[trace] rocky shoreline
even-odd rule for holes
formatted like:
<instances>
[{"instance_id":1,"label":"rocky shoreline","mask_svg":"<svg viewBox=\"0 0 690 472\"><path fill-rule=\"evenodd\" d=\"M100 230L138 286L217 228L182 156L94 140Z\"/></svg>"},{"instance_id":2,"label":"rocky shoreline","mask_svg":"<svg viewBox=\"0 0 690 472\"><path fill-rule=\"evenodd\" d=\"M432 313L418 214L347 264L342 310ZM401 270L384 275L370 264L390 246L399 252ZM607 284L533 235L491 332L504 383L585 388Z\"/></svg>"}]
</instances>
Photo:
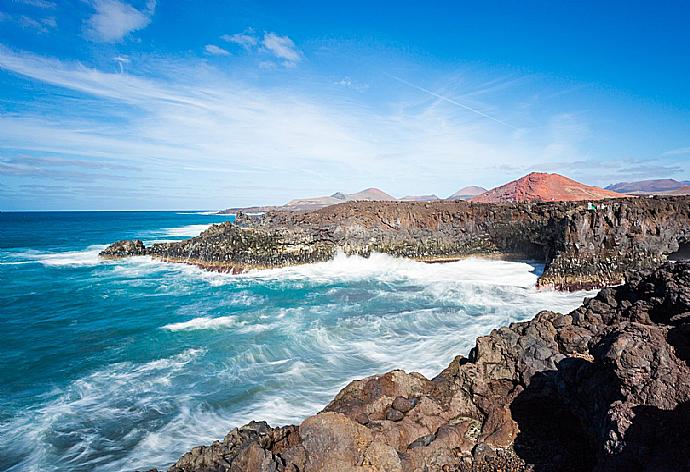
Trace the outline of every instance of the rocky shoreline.
<instances>
[{"instance_id":1,"label":"rocky shoreline","mask_svg":"<svg viewBox=\"0 0 690 472\"><path fill-rule=\"evenodd\" d=\"M690 465L690 436L686 435L690 418L690 262L669 262L647 275L635 277L623 286L605 289L570 314L540 312L530 321L511 324L479 339L467 357L458 356L433 379L399 370L349 383L324 410L296 426L273 427L258 421L233 430L221 441L192 449L169 468L169 472L254 471L377 471L396 472L419 471L686 471Z\"/></svg>"},{"instance_id":2,"label":"rocky shoreline","mask_svg":"<svg viewBox=\"0 0 690 472\"><path fill-rule=\"evenodd\" d=\"M545 263L545 270L538 282L539 286L568 290L599 288L623 283L627 274L659 267L669 256L690 241L690 196L606 200L593 203L580 202L502 204L477 204L465 202L349 202L309 212L274 211L256 217L238 213L235 223L216 224L196 237L175 243L160 243L146 247L139 241L119 241L106 248L100 255L107 258L149 255L159 260L193 264L206 269L237 273L248 270L272 268L332 260L339 251L365 256L377 252L429 262L455 260L468 257L498 257L537 260Z\"/></svg>"}]
</instances>

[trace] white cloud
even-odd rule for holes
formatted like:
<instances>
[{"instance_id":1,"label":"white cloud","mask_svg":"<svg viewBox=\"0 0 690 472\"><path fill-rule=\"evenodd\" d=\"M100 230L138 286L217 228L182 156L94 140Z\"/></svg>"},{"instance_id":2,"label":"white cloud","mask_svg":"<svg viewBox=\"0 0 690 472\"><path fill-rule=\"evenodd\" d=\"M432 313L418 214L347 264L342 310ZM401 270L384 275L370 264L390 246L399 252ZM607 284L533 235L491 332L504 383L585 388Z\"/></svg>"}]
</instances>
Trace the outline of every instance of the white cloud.
<instances>
[{"instance_id":1,"label":"white cloud","mask_svg":"<svg viewBox=\"0 0 690 472\"><path fill-rule=\"evenodd\" d=\"M205 52L211 55L222 56L229 56L230 52L216 45L212 44L207 44L204 48Z\"/></svg>"},{"instance_id":2,"label":"white cloud","mask_svg":"<svg viewBox=\"0 0 690 472\"><path fill-rule=\"evenodd\" d=\"M368 89L370 87L366 84L362 84L354 80L348 76L346 76L339 80L334 82L334 85L337 85L355 90L359 92L362 92Z\"/></svg>"},{"instance_id":3,"label":"white cloud","mask_svg":"<svg viewBox=\"0 0 690 472\"><path fill-rule=\"evenodd\" d=\"M51 1L45 0L18 0L19 2L24 4L30 6L43 9L53 9L57 8L57 4Z\"/></svg>"},{"instance_id":4,"label":"white cloud","mask_svg":"<svg viewBox=\"0 0 690 472\"><path fill-rule=\"evenodd\" d=\"M221 39L227 42L237 44L248 50L256 46L258 42L255 36L252 35L251 31L247 31L249 32L232 34L233 35L226 34L221 36Z\"/></svg>"},{"instance_id":5,"label":"white cloud","mask_svg":"<svg viewBox=\"0 0 690 472\"><path fill-rule=\"evenodd\" d=\"M0 11L0 22L5 21L15 22L23 28L32 29L40 33L46 33L58 26L55 18L51 16L49 17L42 17L36 18L26 15L22 15L15 17Z\"/></svg>"},{"instance_id":6,"label":"white cloud","mask_svg":"<svg viewBox=\"0 0 690 472\"><path fill-rule=\"evenodd\" d=\"M288 66L293 66L302 60L302 54L291 39L287 36L281 36L272 32L264 34L262 44L265 49L277 58L283 60L283 65Z\"/></svg>"},{"instance_id":7,"label":"white cloud","mask_svg":"<svg viewBox=\"0 0 690 472\"><path fill-rule=\"evenodd\" d=\"M145 28L150 23L151 18L155 11L156 2L152 0L148 0L145 10L141 11L124 2L117 0L94 0L93 5L95 12L86 22L85 27L85 32L88 38L96 41L107 42L119 42L130 33Z\"/></svg>"},{"instance_id":8,"label":"white cloud","mask_svg":"<svg viewBox=\"0 0 690 472\"><path fill-rule=\"evenodd\" d=\"M682 147L684 148L679 148L667 151L662 154L662 156L676 156L690 154L690 147Z\"/></svg>"},{"instance_id":9,"label":"white cloud","mask_svg":"<svg viewBox=\"0 0 690 472\"><path fill-rule=\"evenodd\" d=\"M49 30L57 27L57 23L54 17L39 18L37 19L24 15L18 18L17 22L23 27L33 29L39 32L44 33L48 32Z\"/></svg>"}]
</instances>

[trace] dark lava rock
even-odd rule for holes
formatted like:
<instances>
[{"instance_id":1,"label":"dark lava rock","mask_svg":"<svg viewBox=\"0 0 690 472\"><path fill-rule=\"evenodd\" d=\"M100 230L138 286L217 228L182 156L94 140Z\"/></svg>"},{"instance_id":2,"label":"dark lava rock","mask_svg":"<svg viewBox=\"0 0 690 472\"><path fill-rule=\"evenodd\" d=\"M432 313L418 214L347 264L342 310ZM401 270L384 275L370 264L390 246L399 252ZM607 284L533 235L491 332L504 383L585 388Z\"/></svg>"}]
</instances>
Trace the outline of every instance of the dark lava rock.
<instances>
[{"instance_id":1,"label":"dark lava rock","mask_svg":"<svg viewBox=\"0 0 690 472\"><path fill-rule=\"evenodd\" d=\"M105 249L99 253L100 256L106 258L120 258L144 255L147 253L145 246L141 240L121 240L110 245Z\"/></svg>"},{"instance_id":2,"label":"dark lava rock","mask_svg":"<svg viewBox=\"0 0 690 472\"><path fill-rule=\"evenodd\" d=\"M386 420L391 421L400 421L404 418L404 414L401 412L393 408L387 408L385 416Z\"/></svg>"},{"instance_id":3,"label":"dark lava rock","mask_svg":"<svg viewBox=\"0 0 690 472\"><path fill-rule=\"evenodd\" d=\"M479 339L467 358L459 356L433 379L397 370L349 383L322 412L308 418L300 425L274 429L263 423L253 423L230 432L223 441L191 450L169 469L173 472L212 471L504 471L688 471L690 464L690 323L686 314L690 309L690 263L670 263L623 286L605 289L569 314L541 312L531 321L511 324Z\"/></svg>"},{"instance_id":4,"label":"dark lava rock","mask_svg":"<svg viewBox=\"0 0 690 472\"><path fill-rule=\"evenodd\" d=\"M399 396L395 398L392 404L392 408L403 413L407 413L414 407L415 403L413 400Z\"/></svg>"}]
</instances>

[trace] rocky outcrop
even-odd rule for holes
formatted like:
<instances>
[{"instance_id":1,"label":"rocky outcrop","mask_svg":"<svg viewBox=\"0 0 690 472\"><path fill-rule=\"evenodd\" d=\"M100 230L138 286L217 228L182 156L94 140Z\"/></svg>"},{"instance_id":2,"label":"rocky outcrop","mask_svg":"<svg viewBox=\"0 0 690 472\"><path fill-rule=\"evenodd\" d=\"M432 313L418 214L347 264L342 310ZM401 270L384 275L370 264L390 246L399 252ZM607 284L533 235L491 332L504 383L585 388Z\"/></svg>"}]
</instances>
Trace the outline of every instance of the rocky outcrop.
<instances>
[{"instance_id":1,"label":"rocky outcrop","mask_svg":"<svg viewBox=\"0 0 690 472\"><path fill-rule=\"evenodd\" d=\"M272 212L256 217L238 214L235 224L227 223L215 225L197 237L180 242L155 244L145 250L137 243L118 242L103 252L104 257L117 257L145 253L161 260L191 263L207 269L235 272L331 260L339 250L347 254L367 255L378 252L425 261L444 261L473 256L542 260L546 266L538 285L564 289L592 288L621 284L628 273L655 268L690 240L690 197L656 197L619 199L596 202L525 203L521 204L475 204L464 202L350 202L311 212Z\"/></svg>"},{"instance_id":2,"label":"rocky outcrop","mask_svg":"<svg viewBox=\"0 0 690 472\"><path fill-rule=\"evenodd\" d=\"M570 314L541 312L531 321L512 324L479 338L468 357L458 356L436 378L428 379L420 374L396 371L352 382L322 411L297 426L274 428L255 422L230 432L223 441L191 450L168 470L172 472L249 471L530 471L685 471L690 464L690 436L686 435L690 417L690 263L668 263L648 276L631 280L627 285L605 289Z\"/></svg>"},{"instance_id":3,"label":"rocky outcrop","mask_svg":"<svg viewBox=\"0 0 690 472\"><path fill-rule=\"evenodd\" d=\"M147 254L147 250L141 240L121 240L110 245L99 254L101 257L106 258L114 259L126 257L145 255Z\"/></svg>"}]
</instances>

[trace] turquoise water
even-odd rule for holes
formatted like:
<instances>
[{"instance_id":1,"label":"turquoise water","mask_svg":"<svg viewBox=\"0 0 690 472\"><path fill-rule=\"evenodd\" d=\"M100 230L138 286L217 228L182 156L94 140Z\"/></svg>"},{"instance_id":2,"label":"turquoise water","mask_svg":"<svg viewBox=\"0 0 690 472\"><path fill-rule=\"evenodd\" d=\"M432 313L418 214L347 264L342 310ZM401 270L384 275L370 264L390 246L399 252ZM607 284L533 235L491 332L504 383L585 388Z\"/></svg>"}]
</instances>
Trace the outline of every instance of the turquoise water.
<instances>
[{"instance_id":1,"label":"turquoise water","mask_svg":"<svg viewBox=\"0 0 690 472\"><path fill-rule=\"evenodd\" d=\"M190 212L0 213L0 470L129 470L154 466L164 468L193 446L221 438L229 429L253 419L263 419L274 425L297 422L321 409L350 380L399 367L432 376L447 365L456 354L466 354L477 336L508 322L530 318L541 309L569 310L579 305L585 292L565 294L533 289L540 267L524 263L470 260L446 264L425 264L378 255L366 258L338 256L333 262L233 276L206 272L187 265L159 263L143 257L120 261L100 261L96 253L106 244L118 239L140 238L147 242L187 238L228 217Z\"/></svg>"}]
</instances>

